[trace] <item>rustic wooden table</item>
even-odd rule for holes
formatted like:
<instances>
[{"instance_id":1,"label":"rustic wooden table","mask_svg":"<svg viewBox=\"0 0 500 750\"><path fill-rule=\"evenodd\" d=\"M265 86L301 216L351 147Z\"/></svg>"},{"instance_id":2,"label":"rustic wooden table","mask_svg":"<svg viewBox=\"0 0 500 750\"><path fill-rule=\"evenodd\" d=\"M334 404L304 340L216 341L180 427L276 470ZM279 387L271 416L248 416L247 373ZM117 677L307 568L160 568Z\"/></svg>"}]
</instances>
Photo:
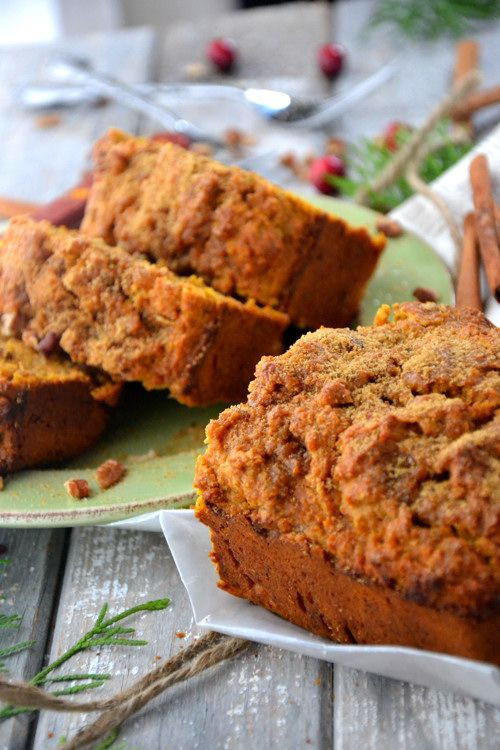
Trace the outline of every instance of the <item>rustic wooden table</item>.
<instances>
[{"instance_id":1,"label":"rustic wooden table","mask_svg":"<svg viewBox=\"0 0 500 750\"><path fill-rule=\"evenodd\" d=\"M173 690L124 726L120 739L126 748L214 748L256 750L267 747L370 748L500 748L500 711L472 699L383 678L269 648L255 646L231 662ZM173 602L166 612L139 616L134 624L150 645L137 649L106 649L74 660L80 669L111 672L114 678L106 689L113 693L184 646L196 635L187 598L163 538L158 534L104 528L0 530L0 544L5 545L12 564L1 573L2 612L20 612L23 618L19 633L4 632L1 645L8 645L10 638L35 640L34 647L8 660L11 675L29 679L47 659L56 657L92 623L101 604L108 601L112 612L151 598L169 596ZM319 42L331 37L346 44L352 54L363 55L363 45L357 35L371 7L371 2L340 2L332 10L320 4L295 5L224 16L218 22L181 24L160 32L144 28L72 40L64 46L92 57L98 65L130 82L175 79L184 65L200 58L206 41L217 32L235 37L242 52L246 76L284 75L306 77L312 91L325 88L316 72L313 53ZM0 195L44 202L71 186L85 166L92 141L111 125L137 132L143 128L140 118L114 105L94 109L67 111L58 127L41 129L34 116L23 112L13 101L13 89L40 73L51 49L42 47L0 49L0 80L9 85L0 92ZM453 44L441 42L433 46L409 46L403 60L403 73L335 126L339 135L372 134L393 118L416 121L446 92L453 60ZM0 748L56 748L61 736L69 736L90 717L45 712L41 716L12 718L0 724ZM494 82L500 42L499 25L479 34L485 82ZM174 636L177 631L187 632L184 641Z\"/></svg>"}]
</instances>

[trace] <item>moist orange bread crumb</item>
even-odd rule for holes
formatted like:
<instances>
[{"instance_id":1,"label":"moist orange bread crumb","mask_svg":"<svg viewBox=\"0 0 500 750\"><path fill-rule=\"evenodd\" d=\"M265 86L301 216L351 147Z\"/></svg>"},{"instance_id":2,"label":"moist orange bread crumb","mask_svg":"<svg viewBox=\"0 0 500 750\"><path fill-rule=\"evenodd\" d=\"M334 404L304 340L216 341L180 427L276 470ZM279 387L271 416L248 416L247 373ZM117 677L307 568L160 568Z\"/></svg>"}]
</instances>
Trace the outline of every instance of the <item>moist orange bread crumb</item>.
<instances>
[{"instance_id":1,"label":"moist orange bread crumb","mask_svg":"<svg viewBox=\"0 0 500 750\"><path fill-rule=\"evenodd\" d=\"M274 185L256 174L234 167L229 167L169 143L162 143L112 130L94 147L95 173L82 227L87 235L103 238L110 245L119 245L130 252L165 261L172 270L182 275L195 273L220 292L274 306L288 314L294 323L302 327L348 324L356 314L367 282L374 270L385 243L383 236L371 237L364 228L355 228L343 220L318 209L293 194Z\"/></svg>"},{"instance_id":2,"label":"moist orange bread crumb","mask_svg":"<svg viewBox=\"0 0 500 750\"><path fill-rule=\"evenodd\" d=\"M47 357L13 338L0 337L0 473L12 472L25 468L44 465L64 460L80 454L93 444L102 432L106 424L108 413L107 405L114 405L119 395L120 386L110 382L104 377L75 365L61 356L52 355Z\"/></svg>"},{"instance_id":3,"label":"moist orange bread crumb","mask_svg":"<svg viewBox=\"0 0 500 750\"><path fill-rule=\"evenodd\" d=\"M231 402L243 397L257 363L263 354L278 353L282 348L281 338L289 318L278 312L222 296L195 278L178 278L166 268L132 256L119 248L109 247L102 241L25 217L19 217L11 221L0 246L0 311L15 333L22 333L24 340L34 345L49 334L56 336L60 346L74 362L100 368L119 381L141 381L146 388L168 388L176 400L189 405L202 405L222 401Z\"/></svg>"}]
</instances>

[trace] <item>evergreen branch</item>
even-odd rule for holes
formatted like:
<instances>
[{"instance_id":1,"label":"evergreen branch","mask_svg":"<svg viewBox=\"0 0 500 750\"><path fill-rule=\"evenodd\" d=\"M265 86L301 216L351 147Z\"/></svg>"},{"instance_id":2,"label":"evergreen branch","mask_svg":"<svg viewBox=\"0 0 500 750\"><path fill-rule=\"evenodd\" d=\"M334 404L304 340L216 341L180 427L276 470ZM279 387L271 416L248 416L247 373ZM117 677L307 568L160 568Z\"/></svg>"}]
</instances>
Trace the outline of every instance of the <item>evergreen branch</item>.
<instances>
[{"instance_id":1,"label":"evergreen branch","mask_svg":"<svg viewBox=\"0 0 500 750\"><path fill-rule=\"evenodd\" d=\"M368 189L367 204L376 211L388 212L413 195L414 191L404 176L399 178L386 188L378 191L369 190L369 187L391 162L395 154L382 141L365 139L348 147L347 162L349 178L333 176L328 177L328 181L346 196L353 197L362 189ZM419 175L426 184L430 183L446 171L468 152L471 146L467 143L455 143L449 132L449 122L443 119L429 136L429 145L435 145L423 159L419 167ZM402 127L396 136L398 147L404 146L412 132Z\"/></svg>"},{"instance_id":2,"label":"evergreen branch","mask_svg":"<svg viewBox=\"0 0 500 750\"><path fill-rule=\"evenodd\" d=\"M35 641L31 640L30 641L26 641L15 644L11 646L0 649L0 656L1 658L9 656L23 651L29 648L34 645Z\"/></svg>"},{"instance_id":3,"label":"evergreen branch","mask_svg":"<svg viewBox=\"0 0 500 750\"><path fill-rule=\"evenodd\" d=\"M374 12L370 18L369 27L385 25L396 26L400 33L412 39L434 39L447 35L457 38L471 31L478 22L483 22L500 17L500 3L496 0L379 0Z\"/></svg>"},{"instance_id":4,"label":"evergreen branch","mask_svg":"<svg viewBox=\"0 0 500 750\"><path fill-rule=\"evenodd\" d=\"M105 684L106 680L104 679L100 679L98 680L94 680L65 688L56 691L52 691L51 695L59 696L72 695L81 693L86 691L92 689L98 688Z\"/></svg>"},{"instance_id":5,"label":"evergreen branch","mask_svg":"<svg viewBox=\"0 0 500 750\"><path fill-rule=\"evenodd\" d=\"M71 674L52 677L47 678L46 682L50 683L63 682L68 682L86 680L93 680L97 679L100 680L104 680L111 679L112 675L104 673L86 673L82 674Z\"/></svg>"},{"instance_id":6,"label":"evergreen branch","mask_svg":"<svg viewBox=\"0 0 500 750\"><path fill-rule=\"evenodd\" d=\"M7 614L0 613L0 629L18 628L21 622L21 617L17 614L5 615Z\"/></svg>"},{"instance_id":7,"label":"evergreen branch","mask_svg":"<svg viewBox=\"0 0 500 750\"><path fill-rule=\"evenodd\" d=\"M119 735L120 731L120 727L115 727L106 737L95 746L94 750L125 750L125 743L121 743L118 745L114 745Z\"/></svg>"},{"instance_id":8,"label":"evergreen branch","mask_svg":"<svg viewBox=\"0 0 500 750\"><path fill-rule=\"evenodd\" d=\"M126 637L135 634L135 629L131 627L123 627L115 624L140 612L157 611L166 609L171 602L167 597L137 605L106 619L108 604L104 604L100 611L92 628L64 653L40 671L30 680L30 684L38 686L59 682L81 682L54 692L53 695L63 695L74 694L101 687L110 676L109 674L81 673L58 676L52 676L52 673L76 655L95 647L112 646L141 646L146 645L147 641ZM27 707L5 706L0 712L0 720L24 713L28 713L34 710Z\"/></svg>"}]
</instances>

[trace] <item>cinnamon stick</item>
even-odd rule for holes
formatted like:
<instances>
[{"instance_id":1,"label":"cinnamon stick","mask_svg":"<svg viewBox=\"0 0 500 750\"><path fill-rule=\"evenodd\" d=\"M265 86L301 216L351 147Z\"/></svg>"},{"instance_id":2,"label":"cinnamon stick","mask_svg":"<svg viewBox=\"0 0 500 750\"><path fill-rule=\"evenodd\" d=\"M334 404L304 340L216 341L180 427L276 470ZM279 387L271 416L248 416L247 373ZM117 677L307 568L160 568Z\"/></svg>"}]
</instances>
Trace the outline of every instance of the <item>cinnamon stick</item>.
<instances>
[{"instance_id":1,"label":"cinnamon stick","mask_svg":"<svg viewBox=\"0 0 500 750\"><path fill-rule=\"evenodd\" d=\"M453 82L455 85L471 72L478 69L479 50L477 42L469 39L465 39L458 43L456 49L456 57L453 78ZM459 116L453 115L452 118L455 124L455 128L456 132L465 132L469 138L473 138L473 124L470 114Z\"/></svg>"},{"instance_id":2,"label":"cinnamon stick","mask_svg":"<svg viewBox=\"0 0 500 750\"><path fill-rule=\"evenodd\" d=\"M484 265L489 287L496 300L500 302L500 249L496 226L495 207L492 191L491 177L487 157L483 154L479 154L472 161L469 168L473 199L475 210L474 214L476 231L482 260Z\"/></svg>"},{"instance_id":3,"label":"cinnamon stick","mask_svg":"<svg viewBox=\"0 0 500 750\"><path fill-rule=\"evenodd\" d=\"M485 107L500 103L500 85L472 94L468 97L458 104L457 104L452 113L454 119L460 121L460 120L468 117L475 112Z\"/></svg>"},{"instance_id":4,"label":"cinnamon stick","mask_svg":"<svg viewBox=\"0 0 500 750\"><path fill-rule=\"evenodd\" d=\"M482 310L482 304L480 290L479 257L474 214L471 212L465 217L464 224L464 231L463 248L461 256L456 289L456 298L455 303L457 308L470 307Z\"/></svg>"}]
</instances>

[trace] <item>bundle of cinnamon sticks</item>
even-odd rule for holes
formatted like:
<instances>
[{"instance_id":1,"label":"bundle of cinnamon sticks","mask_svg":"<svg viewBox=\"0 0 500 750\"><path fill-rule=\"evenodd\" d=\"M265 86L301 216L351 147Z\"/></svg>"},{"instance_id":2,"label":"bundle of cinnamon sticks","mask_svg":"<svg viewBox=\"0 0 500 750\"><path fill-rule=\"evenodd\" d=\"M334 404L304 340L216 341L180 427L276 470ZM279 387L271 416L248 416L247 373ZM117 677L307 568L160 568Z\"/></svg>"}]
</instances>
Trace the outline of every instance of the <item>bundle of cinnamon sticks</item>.
<instances>
[{"instance_id":1,"label":"bundle of cinnamon sticks","mask_svg":"<svg viewBox=\"0 0 500 750\"><path fill-rule=\"evenodd\" d=\"M469 170L474 210L465 217L463 246L456 289L456 306L483 309L480 286L480 262L482 262L490 291L497 301L500 301L500 207L495 204L492 189L492 183L488 160L484 154L479 154L471 161Z\"/></svg>"},{"instance_id":2,"label":"bundle of cinnamon sticks","mask_svg":"<svg viewBox=\"0 0 500 750\"><path fill-rule=\"evenodd\" d=\"M482 310L480 279L480 262L484 265L485 272L489 287L494 297L500 302L500 207L495 205L492 190L492 183L488 160L484 154L480 154L471 161L469 169L474 209L464 219L462 252L460 260L456 291L456 307L472 307ZM453 111L452 118L456 132L463 131L470 140L473 136L474 128L472 118L473 113L479 109L500 102L500 86L485 91L474 93ZM457 44L454 74L454 82L458 81L473 70L477 70L479 62L479 48L476 40L466 39Z\"/></svg>"}]
</instances>

